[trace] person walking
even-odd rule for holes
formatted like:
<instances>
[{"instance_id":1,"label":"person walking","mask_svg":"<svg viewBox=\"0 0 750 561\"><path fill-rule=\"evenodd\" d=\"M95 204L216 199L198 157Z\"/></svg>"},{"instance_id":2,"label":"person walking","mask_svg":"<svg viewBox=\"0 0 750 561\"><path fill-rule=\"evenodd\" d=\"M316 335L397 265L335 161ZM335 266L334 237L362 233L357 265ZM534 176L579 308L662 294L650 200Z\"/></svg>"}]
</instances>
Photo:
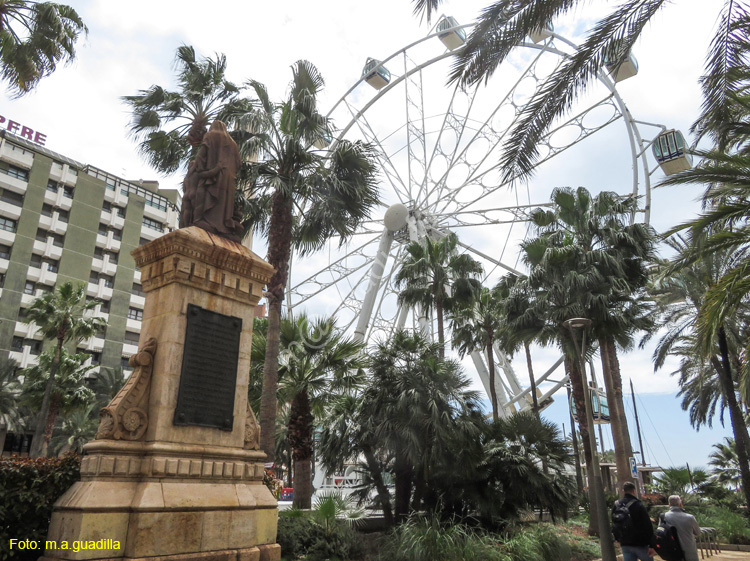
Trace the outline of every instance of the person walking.
<instances>
[{"instance_id":1,"label":"person walking","mask_svg":"<svg viewBox=\"0 0 750 561\"><path fill-rule=\"evenodd\" d=\"M694 516L684 511L682 501L680 496L676 495L669 496L670 511L664 514L664 518L666 522L677 529L678 540L682 549L684 557L684 561L699 561L699 558L696 541L696 537L700 535L700 528Z\"/></svg>"},{"instance_id":2,"label":"person walking","mask_svg":"<svg viewBox=\"0 0 750 561\"><path fill-rule=\"evenodd\" d=\"M635 485L631 482L627 482L622 486L623 498L615 502L612 513L613 524L612 529L615 538L620 544L623 555L623 561L652 561L654 557L656 540L652 523L645 507L635 495Z\"/></svg>"}]
</instances>

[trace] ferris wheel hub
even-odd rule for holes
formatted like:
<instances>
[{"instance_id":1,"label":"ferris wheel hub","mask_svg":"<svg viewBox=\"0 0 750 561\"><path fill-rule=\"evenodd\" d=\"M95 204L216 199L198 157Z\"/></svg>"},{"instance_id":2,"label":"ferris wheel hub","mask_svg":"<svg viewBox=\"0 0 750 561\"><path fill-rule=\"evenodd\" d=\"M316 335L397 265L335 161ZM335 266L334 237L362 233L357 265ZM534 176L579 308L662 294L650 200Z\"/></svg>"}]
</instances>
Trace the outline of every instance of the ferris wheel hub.
<instances>
[{"instance_id":1,"label":"ferris wheel hub","mask_svg":"<svg viewBox=\"0 0 750 561\"><path fill-rule=\"evenodd\" d=\"M408 209L404 204L396 203L389 207L384 216L384 223L388 230L395 232L401 230L406 226L409 213Z\"/></svg>"}]
</instances>

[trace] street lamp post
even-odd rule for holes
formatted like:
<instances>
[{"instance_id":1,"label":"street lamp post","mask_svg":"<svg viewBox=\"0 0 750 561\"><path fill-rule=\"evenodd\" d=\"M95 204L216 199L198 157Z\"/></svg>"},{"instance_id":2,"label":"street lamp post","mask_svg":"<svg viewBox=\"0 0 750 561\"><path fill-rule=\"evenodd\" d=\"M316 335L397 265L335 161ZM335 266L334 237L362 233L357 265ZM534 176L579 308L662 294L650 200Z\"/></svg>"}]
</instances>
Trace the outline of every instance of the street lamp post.
<instances>
[{"instance_id":1,"label":"street lamp post","mask_svg":"<svg viewBox=\"0 0 750 561\"><path fill-rule=\"evenodd\" d=\"M591 453L591 467L589 475L589 484L593 488L596 504L596 511L602 555L602 561L616 561L616 557L612 535L609 529L610 525L607 510L599 463L597 455L594 428L591 397L587 382L584 353L585 353L586 337L585 329L591 325L591 320L586 318L574 318L565 321L563 325L570 330L576 350L584 393L584 401L587 431ZM581 344L579 345L576 332L581 330Z\"/></svg>"}]
</instances>

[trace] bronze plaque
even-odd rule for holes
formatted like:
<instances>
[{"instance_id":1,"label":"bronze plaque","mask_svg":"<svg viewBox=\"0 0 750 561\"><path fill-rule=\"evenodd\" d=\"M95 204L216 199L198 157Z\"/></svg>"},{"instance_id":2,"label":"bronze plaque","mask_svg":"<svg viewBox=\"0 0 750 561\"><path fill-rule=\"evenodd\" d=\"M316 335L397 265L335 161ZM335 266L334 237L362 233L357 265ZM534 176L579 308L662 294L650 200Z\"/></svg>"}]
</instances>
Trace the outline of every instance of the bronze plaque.
<instances>
[{"instance_id":1,"label":"bronze plaque","mask_svg":"<svg viewBox=\"0 0 750 561\"><path fill-rule=\"evenodd\" d=\"M233 427L233 414L242 319L217 313L189 303L187 313L187 324L179 389L173 424L178 425L193 425L216 428L230 432Z\"/></svg>"}]
</instances>

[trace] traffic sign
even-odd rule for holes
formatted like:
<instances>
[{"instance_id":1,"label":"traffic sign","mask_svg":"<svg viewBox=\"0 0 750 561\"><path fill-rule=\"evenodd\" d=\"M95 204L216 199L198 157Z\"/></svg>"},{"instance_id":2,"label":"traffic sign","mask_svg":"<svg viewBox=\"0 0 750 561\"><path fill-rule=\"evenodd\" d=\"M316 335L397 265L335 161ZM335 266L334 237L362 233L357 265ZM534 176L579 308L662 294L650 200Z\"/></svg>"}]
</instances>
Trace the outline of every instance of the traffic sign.
<instances>
[{"instance_id":1,"label":"traffic sign","mask_svg":"<svg viewBox=\"0 0 750 561\"><path fill-rule=\"evenodd\" d=\"M633 478L638 478L638 472L637 467L636 460L634 457L630 457L629 460L630 467Z\"/></svg>"}]
</instances>

